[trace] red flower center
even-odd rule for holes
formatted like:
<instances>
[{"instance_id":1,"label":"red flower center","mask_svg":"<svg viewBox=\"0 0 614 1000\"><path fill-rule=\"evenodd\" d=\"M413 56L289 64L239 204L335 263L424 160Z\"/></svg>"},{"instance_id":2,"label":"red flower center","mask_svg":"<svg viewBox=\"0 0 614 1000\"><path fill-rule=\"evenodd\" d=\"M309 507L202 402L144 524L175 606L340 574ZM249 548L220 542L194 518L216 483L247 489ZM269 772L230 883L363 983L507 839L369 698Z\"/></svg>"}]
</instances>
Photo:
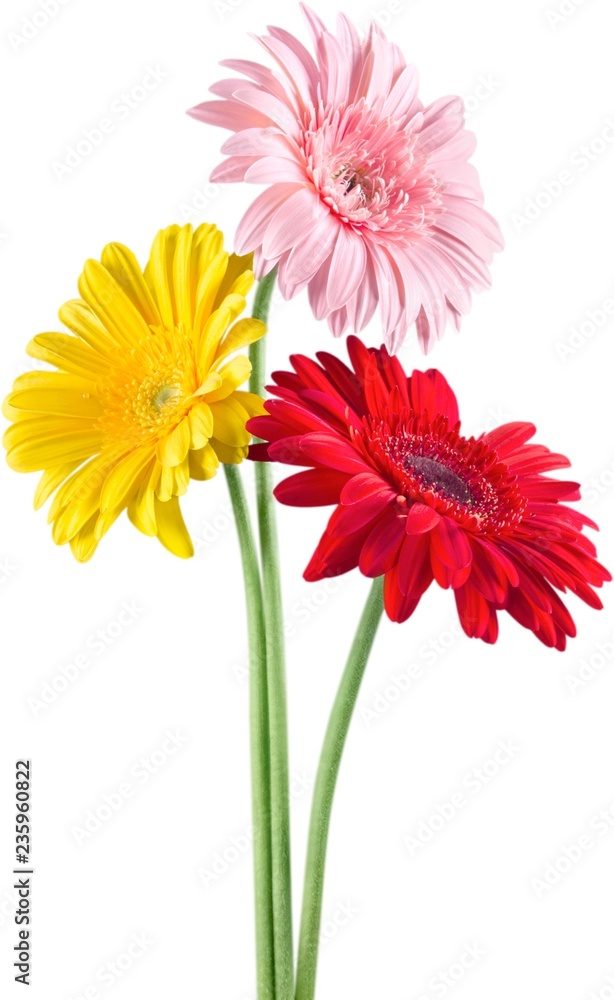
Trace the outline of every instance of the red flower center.
<instances>
[{"instance_id":1,"label":"red flower center","mask_svg":"<svg viewBox=\"0 0 614 1000\"><path fill-rule=\"evenodd\" d=\"M448 498L469 506L474 505L474 499L470 489L464 480L445 465L434 459L409 453L405 457L403 463L406 470L411 474L419 479L424 487L436 493L441 493Z\"/></svg>"},{"instance_id":2,"label":"red flower center","mask_svg":"<svg viewBox=\"0 0 614 1000\"><path fill-rule=\"evenodd\" d=\"M454 519L468 529L483 533L498 534L521 522L528 500L518 489L517 479L499 459L495 451L478 439L461 437L456 428L450 429L447 418L440 416L431 423L426 416L404 414L389 421L364 418L362 432L356 432L355 443L386 477L406 503L420 502Z\"/></svg>"}]
</instances>

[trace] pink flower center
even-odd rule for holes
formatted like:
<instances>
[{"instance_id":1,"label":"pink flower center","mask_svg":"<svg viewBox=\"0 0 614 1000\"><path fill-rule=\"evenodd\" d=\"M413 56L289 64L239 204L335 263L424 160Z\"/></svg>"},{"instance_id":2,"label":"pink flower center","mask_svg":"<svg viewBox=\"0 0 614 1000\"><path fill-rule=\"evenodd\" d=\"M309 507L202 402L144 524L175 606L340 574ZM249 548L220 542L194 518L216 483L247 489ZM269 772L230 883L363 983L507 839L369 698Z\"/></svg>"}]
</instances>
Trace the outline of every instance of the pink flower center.
<instances>
[{"instance_id":1,"label":"pink flower center","mask_svg":"<svg viewBox=\"0 0 614 1000\"><path fill-rule=\"evenodd\" d=\"M321 109L304 122L302 147L307 173L323 202L344 222L356 228L374 233L385 231L387 238L392 238L405 245L409 245L431 228L442 209L441 184L417 149L418 135L392 118L380 119L378 113L363 101L344 110Z\"/></svg>"}]
</instances>

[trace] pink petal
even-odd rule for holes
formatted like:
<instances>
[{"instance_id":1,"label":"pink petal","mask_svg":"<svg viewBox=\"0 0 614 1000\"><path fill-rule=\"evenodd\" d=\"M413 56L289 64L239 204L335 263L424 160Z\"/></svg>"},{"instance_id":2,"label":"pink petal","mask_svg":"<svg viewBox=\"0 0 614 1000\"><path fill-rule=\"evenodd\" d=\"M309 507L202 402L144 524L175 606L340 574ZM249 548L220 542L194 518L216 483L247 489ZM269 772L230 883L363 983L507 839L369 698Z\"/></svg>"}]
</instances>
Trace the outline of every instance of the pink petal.
<instances>
[{"instance_id":1,"label":"pink petal","mask_svg":"<svg viewBox=\"0 0 614 1000\"><path fill-rule=\"evenodd\" d=\"M312 227L301 241L295 244L288 257L285 269L284 279L288 284L297 285L312 278L332 252L338 233L341 222L329 212L322 216L317 226Z\"/></svg>"},{"instance_id":2,"label":"pink petal","mask_svg":"<svg viewBox=\"0 0 614 1000\"><path fill-rule=\"evenodd\" d=\"M355 293L362 282L366 266L367 256L363 239L342 224L338 228L337 239L332 257L327 292L328 307L332 311L336 310L345 305Z\"/></svg>"},{"instance_id":3,"label":"pink petal","mask_svg":"<svg viewBox=\"0 0 614 1000\"><path fill-rule=\"evenodd\" d=\"M296 161L275 156L266 156L252 162L247 170L244 178L246 182L265 184L291 182L300 184L306 180L305 174Z\"/></svg>"},{"instance_id":4,"label":"pink petal","mask_svg":"<svg viewBox=\"0 0 614 1000\"><path fill-rule=\"evenodd\" d=\"M294 192L288 199L277 211L271 220L265 232L262 243L264 255L268 257L275 257L279 256L288 250L303 238L305 233L317 225L319 221L327 211L319 198L311 188L303 187Z\"/></svg>"},{"instance_id":5,"label":"pink petal","mask_svg":"<svg viewBox=\"0 0 614 1000\"><path fill-rule=\"evenodd\" d=\"M260 193L248 209L240 223L235 237L235 249L238 254L245 254L253 250L262 243L267 228L278 209L285 204L288 200L298 189L296 184L277 184Z\"/></svg>"},{"instance_id":6,"label":"pink petal","mask_svg":"<svg viewBox=\"0 0 614 1000\"><path fill-rule=\"evenodd\" d=\"M258 162L254 157L246 156L234 156L228 158L216 167L211 174L211 181L215 183L227 183L239 181L244 181L249 168Z\"/></svg>"},{"instance_id":7,"label":"pink petal","mask_svg":"<svg viewBox=\"0 0 614 1000\"><path fill-rule=\"evenodd\" d=\"M268 117L251 108L232 101L206 101L191 109L187 113L192 117L207 124L218 126L234 131L256 127L263 128L270 127L272 123Z\"/></svg>"}]
</instances>

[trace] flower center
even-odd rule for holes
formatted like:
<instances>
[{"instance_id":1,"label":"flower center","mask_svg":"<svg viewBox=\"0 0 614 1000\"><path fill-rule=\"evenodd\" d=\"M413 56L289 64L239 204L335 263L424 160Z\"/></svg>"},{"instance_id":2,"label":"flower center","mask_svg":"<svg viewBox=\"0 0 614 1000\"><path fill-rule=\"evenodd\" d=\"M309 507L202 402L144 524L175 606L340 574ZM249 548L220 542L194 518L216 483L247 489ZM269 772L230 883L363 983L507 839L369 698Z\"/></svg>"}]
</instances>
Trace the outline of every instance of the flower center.
<instances>
[{"instance_id":1,"label":"flower center","mask_svg":"<svg viewBox=\"0 0 614 1000\"><path fill-rule=\"evenodd\" d=\"M99 388L99 395L104 404L104 412L98 423L108 443L124 443L136 446L146 441L163 437L184 414L185 402L199 385L193 345L181 327L174 330L154 329L148 341L143 342L133 351L125 364L114 367Z\"/></svg>"},{"instance_id":2,"label":"flower center","mask_svg":"<svg viewBox=\"0 0 614 1000\"><path fill-rule=\"evenodd\" d=\"M405 469L420 479L421 483L428 489L442 493L448 498L471 507L474 503L473 494L463 479L439 461L430 458L409 453L404 457L403 464Z\"/></svg>"},{"instance_id":3,"label":"flower center","mask_svg":"<svg viewBox=\"0 0 614 1000\"><path fill-rule=\"evenodd\" d=\"M175 404L179 401L181 393L180 388L174 385L162 385L153 396L152 405L157 414L161 414L165 407Z\"/></svg>"},{"instance_id":4,"label":"flower center","mask_svg":"<svg viewBox=\"0 0 614 1000\"><path fill-rule=\"evenodd\" d=\"M415 241L417 235L428 230L442 210L440 183L416 148L417 136L404 127L404 123L391 118L381 118L380 113L362 101L343 110L333 108L321 109L304 122L302 142L306 171L321 199L343 222L375 232L384 230L390 238L407 245Z\"/></svg>"},{"instance_id":5,"label":"flower center","mask_svg":"<svg viewBox=\"0 0 614 1000\"><path fill-rule=\"evenodd\" d=\"M377 467L406 503L422 503L464 525L467 529L482 533L497 534L510 528L521 521L528 499L520 493L516 479L492 449L479 439L461 437L457 428L450 428L447 417L439 416L431 421L425 414L421 416L406 411L383 418L364 418L362 429L353 433L354 445L364 453L366 459Z\"/></svg>"}]
</instances>

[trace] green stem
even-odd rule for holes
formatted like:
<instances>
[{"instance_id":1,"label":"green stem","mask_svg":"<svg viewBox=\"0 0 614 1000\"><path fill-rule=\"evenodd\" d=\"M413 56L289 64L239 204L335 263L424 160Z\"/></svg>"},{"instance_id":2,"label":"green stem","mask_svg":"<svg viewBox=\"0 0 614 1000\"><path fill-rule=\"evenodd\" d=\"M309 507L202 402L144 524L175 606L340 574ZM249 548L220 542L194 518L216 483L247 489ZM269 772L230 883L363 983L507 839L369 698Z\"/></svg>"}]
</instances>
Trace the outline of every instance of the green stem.
<instances>
[{"instance_id":1,"label":"green stem","mask_svg":"<svg viewBox=\"0 0 614 1000\"><path fill-rule=\"evenodd\" d=\"M258 560L245 493L238 468L233 465L224 465L239 540L244 574L249 640L250 686L250 714L252 789L254 872L257 970L257 1000L275 1000L273 915L271 901L272 864L271 853L270 780L267 670L266 661L266 638L261 581Z\"/></svg>"},{"instance_id":2,"label":"green stem","mask_svg":"<svg viewBox=\"0 0 614 1000\"><path fill-rule=\"evenodd\" d=\"M279 554L275 515L271 466L266 462L257 462L255 471L260 540L266 637L269 710L272 869L272 885L276 1000L292 1000L294 989L294 969L291 888L290 820L289 776L283 610L281 592ZM276 279L275 269L259 283L253 310L253 316L266 323ZM265 378L265 351L263 338L249 348L252 367L251 390L262 395Z\"/></svg>"},{"instance_id":3,"label":"green stem","mask_svg":"<svg viewBox=\"0 0 614 1000\"><path fill-rule=\"evenodd\" d=\"M383 577L373 582L348 659L328 724L319 764L314 793L311 816L299 948L296 993L296 1000L314 1000L327 846L334 794L341 760L347 735L364 673L383 611Z\"/></svg>"}]
</instances>

